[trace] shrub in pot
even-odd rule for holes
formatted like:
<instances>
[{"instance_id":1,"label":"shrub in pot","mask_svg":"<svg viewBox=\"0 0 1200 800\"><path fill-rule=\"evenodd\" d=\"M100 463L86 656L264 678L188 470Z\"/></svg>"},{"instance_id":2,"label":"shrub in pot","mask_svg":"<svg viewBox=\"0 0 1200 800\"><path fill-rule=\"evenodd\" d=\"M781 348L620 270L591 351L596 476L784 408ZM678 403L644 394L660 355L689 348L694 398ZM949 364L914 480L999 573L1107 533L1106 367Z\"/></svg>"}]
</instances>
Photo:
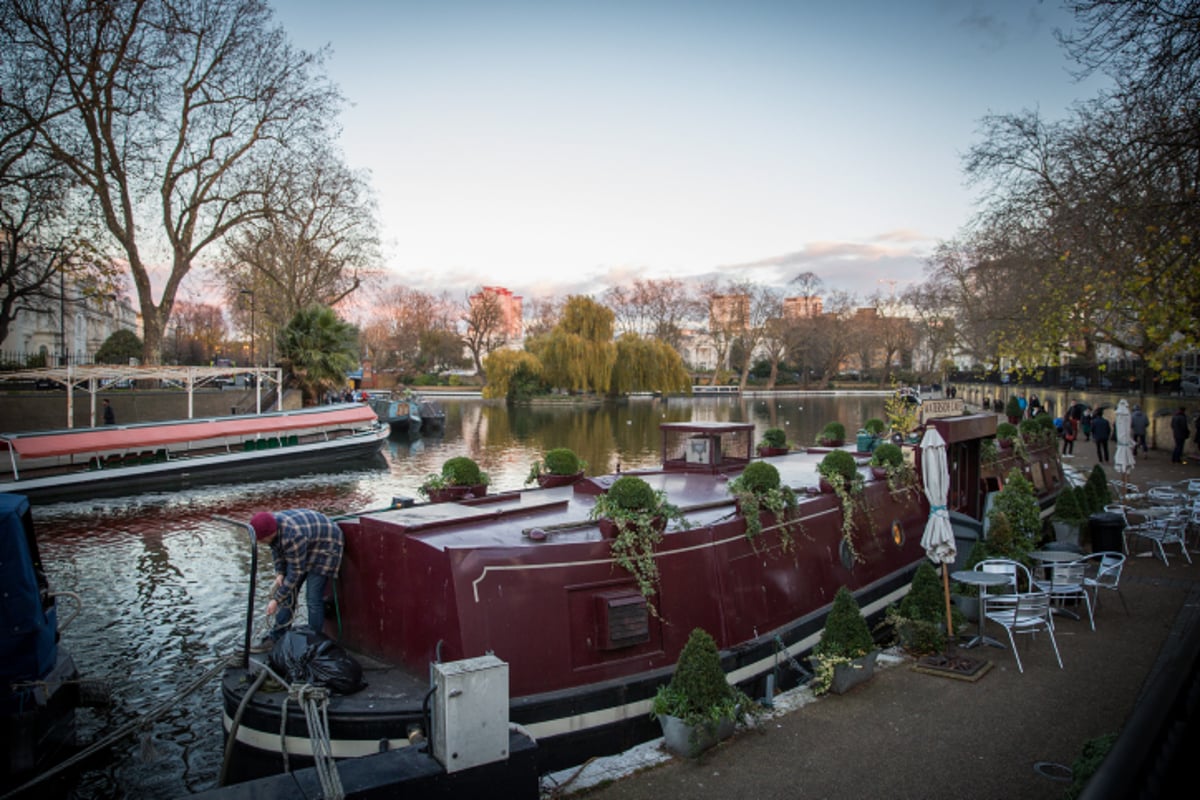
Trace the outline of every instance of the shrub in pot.
<instances>
[{"instance_id":1,"label":"shrub in pot","mask_svg":"<svg viewBox=\"0 0 1200 800\"><path fill-rule=\"evenodd\" d=\"M1011 445L1013 441L1017 439L1019 432L1017 425L1007 422L1002 422L997 425L996 438L1002 447Z\"/></svg>"},{"instance_id":2,"label":"shrub in pot","mask_svg":"<svg viewBox=\"0 0 1200 800\"><path fill-rule=\"evenodd\" d=\"M824 426L817 436L817 443L824 446L838 447L844 444L846 432L844 424L836 421L831 421Z\"/></svg>"},{"instance_id":3,"label":"shrub in pot","mask_svg":"<svg viewBox=\"0 0 1200 800\"><path fill-rule=\"evenodd\" d=\"M544 488L568 485L582 478L586 469L586 462L579 458L575 452L568 448L555 448L546 452L542 460L534 462L526 479L525 484L537 483Z\"/></svg>"},{"instance_id":4,"label":"shrub in pot","mask_svg":"<svg viewBox=\"0 0 1200 800\"><path fill-rule=\"evenodd\" d=\"M818 644L813 648L814 676L811 686L816 695L831 691L839 694L873 675L875 659L878 652L866 621L856 600L847 587L842 586L837 591Z\"/></svg>"},{"instance_id":5,"label":"shrub in pot","mask_svg":"<svg viewBox=\"0 0 1200 800\"><path fill-rule=\"evenodd\" d=\"M795 493L790 487L782 485L778 469L772 463L756 461L748 464L742 473L728 483L728 490L737 499L738 510L745 520L747 538L754 542L762 531L762 512L770 512L778 520L785 520L778 529L783 549L790 550L793 544L792 527L800 523L787 521L797 508L798 502Z\"/></svg>"},{"instance_id":6,"label":"shrub in pot","mask_svg":"<svg viewBox=\"0 0 1200 800\"><path fill-rule=\"evenodd\" d=\"M1088 515L1084 511L1081 495L1088 491L1083 487L1077 487L1069 485L1061 490L1056 500L1054 513L1050 519L1055 532L1056 541L1077 545L1080 544L1081 530L1086 523Z\"/></svg>"},{"instance_id":7,"label":"shrub in pot","mask_svg":"<svg viewBox=\"0 0 1200 800\"><path fill-rule=\"evenodd\" d=\"M759 456L781 455L787 453L789 449L787 442L785 430L777 427L765 429L761 439L757 446Z\"/></svg>"},{"instance_id":8,"label":"shrub in pot","mask_svg":"<svg viewBox=\"0 0 1200 800\"><path fill-rule=\"evenodd\" d=\"M909 591L897 607L890 608L887 617L895 629L901 645L914 654L927 654L943 650L947 642L945 597L939 571L930 561L924 560L915 573ZM953 608L951 621L955 631L961 630L967 621L959 609Z\"/></svg>"},{"instance_id":9,"label":"shrub in pot","mask_svg":"<svg viewBox=\"0 0 1200 800\"><path fill-rule=\"evenodd\" d=\"M440 474L428 474L418 489L419 493L435 502L462 498L472 494L482 497L486 492L490 481L487 473L483 472L474 460L465 456L457 456L446 460L442 465Z\"/></svg>"},{"instance_id":10,"label":"shrub in pot","mask_svg":"<svg viewBox=\"0 0 1200 800\"><path fill-rule=\"evenodd\" d=\"M659 573L654 557L655 546L662 540L663 532L668 522L673 521L686 528L688 523L682 512L666 500L665 492L653 489L645 480L635 475L623 475L615 480L606 492L598 496L589 514L590 518L597 521L603 535L610 540L610 549L616 563L626 570L634 577L640 591L647 600L657 591ZM648 609L657 616L657 609L648 601Z\"/></svg>"},{"instance_id":11,"label":"shrub in pot","mask_svg":"<svg viewBox=\"0 0 1200 800\"><path fill-rule=\"evenodd\" d=\"M691 633L680 655L669 683L659 688L653 702L653 712L663 727L665 744L673 752L692 759L732 733L736 722L745 719L753 705L747 696L729 683L721 667L719 653L713 638L701 628L696 628Z\"/></svg>"},{"instance_id":12,"label":"shrub in pot","mask_svg":"<svg viewBox=\"0 0 1200 800\"><path fill-rule=\"evenodd\" d=\"M1005 406L1005 414L1010 424L1016 425L1021 419L1023 415L1023 410L1019 399L1016 395L1012 395L1007 400Z\"/></svg>"}]
</instances>

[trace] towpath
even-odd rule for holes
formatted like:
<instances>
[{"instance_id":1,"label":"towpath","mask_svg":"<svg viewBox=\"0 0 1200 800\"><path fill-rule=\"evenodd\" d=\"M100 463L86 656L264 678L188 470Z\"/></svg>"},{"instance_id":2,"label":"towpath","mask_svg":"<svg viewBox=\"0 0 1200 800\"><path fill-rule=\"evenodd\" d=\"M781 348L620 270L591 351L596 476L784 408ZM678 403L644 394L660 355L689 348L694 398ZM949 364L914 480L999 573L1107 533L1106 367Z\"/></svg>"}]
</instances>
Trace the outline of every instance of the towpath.
<instances>
[{"instance_id":1,"label":"towpath","mask_svg":"<svg viewBox=\"0 0 1200 800\"><path fill-rule=\"evenodd\" d=\"M587 767L570 785L544 791L543 796L585 794L591 800L717 799L874 798L936 800L940 798L1059 800L1068 784L1050 777L1074 763L1088 739L1119 731L1160 668L1170 669L1173 641L1200 622L1200 554L1191 566L1174 550L1168 567L1152 557L1130 557L1121 583L1129 614L1113 592L1102 593L1093 633L1085 622L1061 618L1056 627L1064 668L1059 670L1047 638L1018 637L1025 672L1020 674L1009 650L986 649L993 668L975 683L915 672L907 661L879 671L874 679L843 696L824 697L744 731L695 761L670 758L637 772L594 785L587 772L605 768L603 759ZM1168 451L1158 450L1138 462L1134 481L1200 479L1200 457L1189 451L1188 464L1171 464ZM1086 473L1097 462L1094 445L1080 440L1066 466Z\"/></svg>"}]
</instances>

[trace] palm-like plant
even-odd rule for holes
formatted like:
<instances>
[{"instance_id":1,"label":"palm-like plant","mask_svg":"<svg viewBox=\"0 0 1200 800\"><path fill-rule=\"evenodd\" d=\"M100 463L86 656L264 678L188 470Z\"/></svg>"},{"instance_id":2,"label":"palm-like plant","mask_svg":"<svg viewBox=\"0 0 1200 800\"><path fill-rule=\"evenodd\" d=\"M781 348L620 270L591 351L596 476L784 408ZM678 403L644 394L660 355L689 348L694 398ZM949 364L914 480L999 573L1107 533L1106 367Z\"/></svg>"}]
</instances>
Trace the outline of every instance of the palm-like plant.
<instances>
[{"instance_id":1,"label":"palm-like plant","mask_svg":"<svg viewBox=\"0 0 1200 800\"><path fill-rule=\"evenodd\" d=\"M281 364L290 376L290 380L303 391L305 405L315 404L324 392L345 383L346 373L354 369L357 363L358 331L356 327L340 319L332 309L317 304L299 311L279 333L278 342Z\"/></svg>"}]
</instances>

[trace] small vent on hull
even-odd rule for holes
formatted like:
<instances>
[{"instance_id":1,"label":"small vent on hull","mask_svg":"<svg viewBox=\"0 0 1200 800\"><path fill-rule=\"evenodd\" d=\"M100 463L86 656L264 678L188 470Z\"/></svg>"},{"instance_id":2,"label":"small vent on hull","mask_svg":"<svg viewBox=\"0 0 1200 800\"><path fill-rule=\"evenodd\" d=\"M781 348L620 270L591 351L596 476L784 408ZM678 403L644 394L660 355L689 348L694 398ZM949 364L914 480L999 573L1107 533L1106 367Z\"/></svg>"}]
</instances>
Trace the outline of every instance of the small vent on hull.
<instances>
[{"instance_id":1,"label":"small vent on hull","mask_svg":"<svg viewBox=\"0 0 1200 800\"><path fill-rule=\"evenodd\" d=\"M595 594L599 627L598 645L601 650L614 650L648 642L650 637L649 616L646 600L638 591L612 591Z\"/></svg>"}]
</instances>

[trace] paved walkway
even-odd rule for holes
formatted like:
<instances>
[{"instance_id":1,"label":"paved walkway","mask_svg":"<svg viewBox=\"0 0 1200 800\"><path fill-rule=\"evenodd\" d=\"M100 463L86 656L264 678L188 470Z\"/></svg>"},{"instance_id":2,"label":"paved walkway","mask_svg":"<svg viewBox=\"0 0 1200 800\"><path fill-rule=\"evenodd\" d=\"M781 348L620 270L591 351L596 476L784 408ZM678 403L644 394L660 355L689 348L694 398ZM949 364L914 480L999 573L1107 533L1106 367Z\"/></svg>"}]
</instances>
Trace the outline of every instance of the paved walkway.
<instances>
[{"instance_id":1,"label":"paved walkway","mask_svg":"<svg viewBox=\"0 0 1200 800\"><path fill-rule=\"evenodd\" d=\"M915 672L910 661L900 661L878 672L873 680L845 695L809 700L794 710L764 719L758 727L742 732L695 761L664 757L655 742L643 746L644 770L597 784L595 776L606 767L628 772L628 761L600 759L575 776L558 772L553 791L544 782L544 796L568 795L589 785L588 800L806 798L875 798L935 800L942 798L1058 800L1068 784L1044 775L1070 766L1090 738L1119 731L1159 661L1160 652L1179 626L1194 624L1200 612L1200 555L1195 566L1172 554L1169 567L1151 556L1130 558L1121 583L1129 614L1113 592L1102 593L1093 633L1085 621L1061 618L1056 630L1064 666L1060 671L1047 638L1018 637L1025 671L1020 674L1009 651L984 648L993 668L974 683ZM1169 452L1159 450L1138 462L1133 481L1200 479L1200 458L1172 466ZM1075 457L1064 464L1086 474L1096 462L1094 444L1077 441ZM803 699L807 689L788 694Z\"/></svg>"}]
</instances>

